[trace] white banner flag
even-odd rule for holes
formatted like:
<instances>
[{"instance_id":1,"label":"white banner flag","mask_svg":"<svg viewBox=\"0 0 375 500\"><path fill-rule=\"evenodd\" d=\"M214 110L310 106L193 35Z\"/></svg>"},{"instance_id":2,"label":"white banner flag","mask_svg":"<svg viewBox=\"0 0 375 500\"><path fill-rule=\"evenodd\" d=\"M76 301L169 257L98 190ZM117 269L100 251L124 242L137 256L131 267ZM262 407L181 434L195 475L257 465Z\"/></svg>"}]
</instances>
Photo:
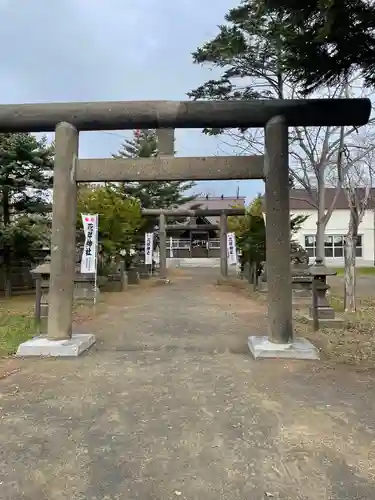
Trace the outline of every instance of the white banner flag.
<instances>
[{"instance_id":1,"label":"white banner flag","mask_svg":"<svg viewBox=\"0 0 375 500\"><path fill-rule=\"evenodd\" d=\"M148 265L152 265L153 261L153 233L145 233L145 264Z\"/></svg>"},{"instance_id":2,"label":"white banner flag","mask_svg":"<svg viewBox=\"0 0 375 500\"><path fill-rule=\"evenodd\" d=\"M236 244L235 233L227 233L227 239L228 259L228 264L231 265L236 265L237 263L237 257Z\"/></svg>"},{"instance_id":3,"label":"white banner flag","mask_svg":"<svg viewBox=\"0 0 375 500\"><path fill-rule=\"evenodd\" d=\"M81 262L81 273L92 273L96 274L97 268L97 258L98 236L98 215L86 214L81 214L83 226L85 237L84 247Z\"/></svg>"}]
</instances>

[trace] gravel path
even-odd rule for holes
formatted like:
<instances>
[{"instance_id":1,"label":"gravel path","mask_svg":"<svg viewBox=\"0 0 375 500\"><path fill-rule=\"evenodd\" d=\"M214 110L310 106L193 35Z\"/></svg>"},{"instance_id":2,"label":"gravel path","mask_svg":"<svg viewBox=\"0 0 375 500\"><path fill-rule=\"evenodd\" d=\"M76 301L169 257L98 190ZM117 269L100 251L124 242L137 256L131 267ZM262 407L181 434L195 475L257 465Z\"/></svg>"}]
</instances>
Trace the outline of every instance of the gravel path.
<instances>
[{"instance_id":1,"label":"gravel path","mask_svg":"<svg viewBox=\"0 0 375 500\"><path fill-rule=\"evenodd\" d=\"M79 326L80 330L95 332L98 344L85 356L72 360L34 360L18 362L20 371L0 380L0 500L105 500L120 499L165 500L169 499L210 500L254 500L268 498L288 500L375 499L375 426L374 377L369 372L357 373L349 368L309 362L253 361L247 352L246 339L249 334L267 331L263 306L216 285L213 272L188 270L178 272L169 285L140 288L118 295L96 320Z\"/></svg>"}]
</instances>

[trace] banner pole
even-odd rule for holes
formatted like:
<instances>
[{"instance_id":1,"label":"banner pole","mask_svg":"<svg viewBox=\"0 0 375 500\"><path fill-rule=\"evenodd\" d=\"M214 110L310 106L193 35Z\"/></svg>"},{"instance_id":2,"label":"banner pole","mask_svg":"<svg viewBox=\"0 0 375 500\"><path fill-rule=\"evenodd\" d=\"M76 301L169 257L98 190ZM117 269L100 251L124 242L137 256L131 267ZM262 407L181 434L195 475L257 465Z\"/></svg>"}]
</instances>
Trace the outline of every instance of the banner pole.
<instances>
[{"instance_id":1,"label":"banner pole","mask_svg":"<svg viewBox=\"0 0 375 500\"><path fill-rule=\"evenodd\" d=\"M96 220L96 235L95 254L95 265L94 284L94 302L93 300L94 305L96 305L97 299L97 278L98 258L98 228L99 222L98 220L99 214L95 214Z\"/></svg>"}]
</instances>

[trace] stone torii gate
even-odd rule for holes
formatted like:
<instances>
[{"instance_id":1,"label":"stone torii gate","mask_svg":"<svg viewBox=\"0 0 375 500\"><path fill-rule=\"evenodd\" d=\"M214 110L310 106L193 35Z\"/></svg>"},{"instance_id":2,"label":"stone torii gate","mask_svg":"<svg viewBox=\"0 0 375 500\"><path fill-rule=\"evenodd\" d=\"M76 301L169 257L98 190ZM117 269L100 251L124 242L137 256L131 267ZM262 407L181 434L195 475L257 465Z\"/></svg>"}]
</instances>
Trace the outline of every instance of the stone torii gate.
<instances>
[{"instance_id":1,"label":"stone torii gate","mask_svg":"<svg viewBox=\"0 0 375 500\"><path fill-rule=\"evenodd\" d=\"M305 100L202 101L191 102L169 101L62 103L0 105L0 132L55 132L55 157L48 329L48 341L39 340L19 353L38 355L44 354L57 355L78 354L96 340L72 334L73 283L75 258L76 200L76 182L160 180L210 180L228 178L265 178L267 257L269 338L271 342L264 352L281 356L293 346L292 305L290 262L290 245L288 163L288 126L361 126L368 122L371 110L370 99L311 99ZM115 159L78 159L78 139L80 131L107 130L197 128L265 128L265 159L264 170L259 171L259 162L246 157L202 158L157 158L133 160ZM259 355L254 347L254 356Z\"/></svg>"},{"instance_id":2,"label":"stone torii gate","mask_svg":"<svg viewBox=\"0 0 375 500\"><path fill-rule=\"evenodd\" d=\"M167 266L166 243L166 228L167 230L166 220L167 216L180 217L217 216L220 216L220 268L222 278L228 278L227 233L227 216L240 216L245 215L245 208L234 208L232 209L223 209L219 210L211 209L201 209L189 210L169 209L165 210L161 209L146 209L142 210L142 214L146 216L158 216L159 220L159 236L160 258L160 279L167 279ZM190 228L192 225L187 225L182 227Z\"/></svg>"}]
</instances>

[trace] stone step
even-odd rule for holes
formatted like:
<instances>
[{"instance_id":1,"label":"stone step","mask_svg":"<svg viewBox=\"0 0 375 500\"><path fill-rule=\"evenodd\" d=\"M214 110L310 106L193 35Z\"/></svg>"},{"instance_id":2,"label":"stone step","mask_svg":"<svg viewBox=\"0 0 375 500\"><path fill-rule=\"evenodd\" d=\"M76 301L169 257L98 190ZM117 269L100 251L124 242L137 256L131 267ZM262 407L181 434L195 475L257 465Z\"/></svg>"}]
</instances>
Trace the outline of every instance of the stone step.
<instances>
[{"instance_id":1,"label":"stone step","mask_svg":"<svg viewBox=\"0 0 375 500\"><path fill-rule=\"evenodd\" d=\"M220 267L220 258L167 258L167 267L200 267L213 268Z\"/></svg>"}]
</instances>

